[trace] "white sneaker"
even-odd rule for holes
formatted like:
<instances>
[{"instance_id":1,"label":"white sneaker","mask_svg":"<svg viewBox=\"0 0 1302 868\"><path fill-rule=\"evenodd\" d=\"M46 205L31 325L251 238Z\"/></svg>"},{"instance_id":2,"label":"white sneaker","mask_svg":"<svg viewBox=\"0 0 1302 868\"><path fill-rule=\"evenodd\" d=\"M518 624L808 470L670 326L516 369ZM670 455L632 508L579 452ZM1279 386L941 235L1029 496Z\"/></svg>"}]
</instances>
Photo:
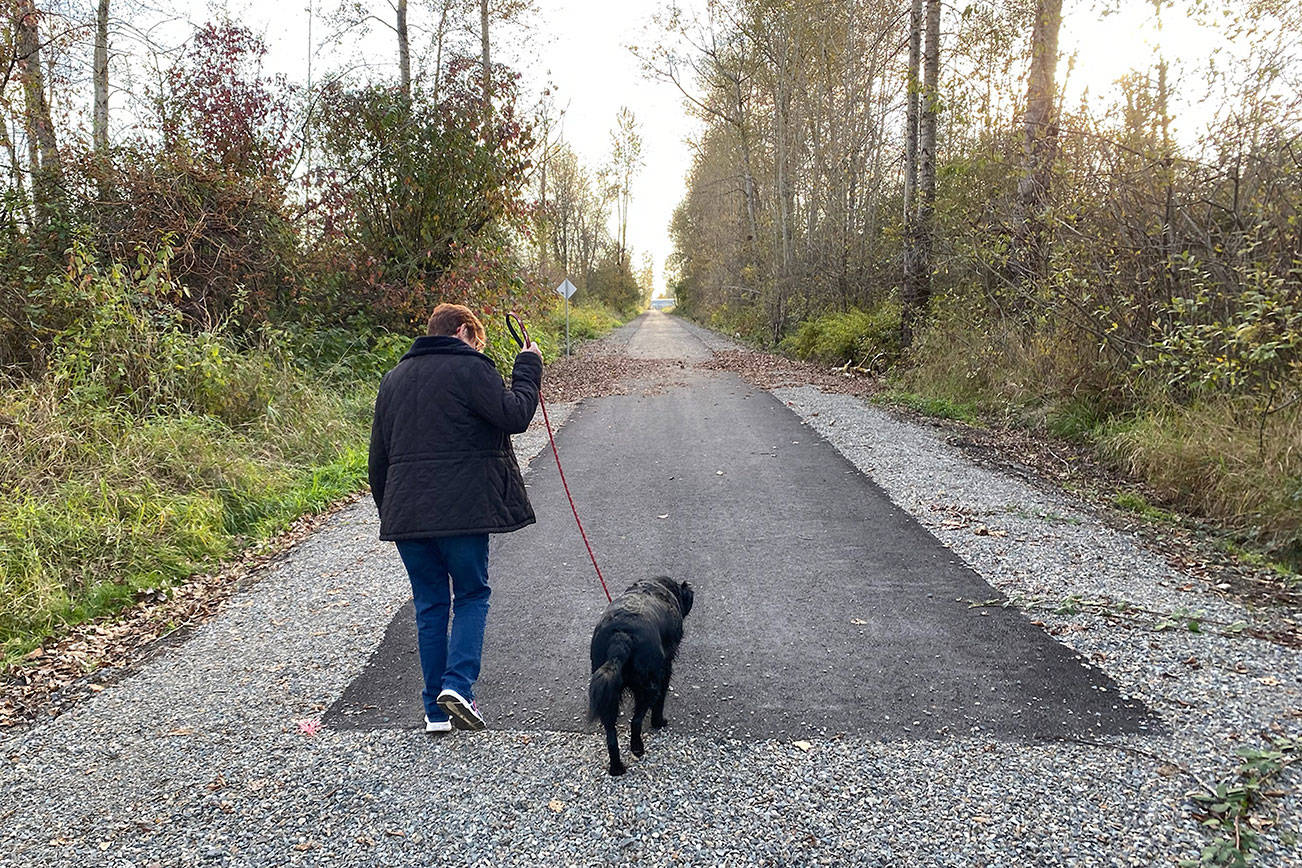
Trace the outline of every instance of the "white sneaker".
<instances>
[{"instance_id":1,"label":"white sneaker","mask_svg":"<svg viewBox=\"0 0 1302 868\"><path fill-rule=\"evenodd\" d=\"M486 725L473 700L467 700L455 690L445 689L437 697L436 702L443 711L448 714L452 723L456 728L464 730L477 731L483 730Z\"/></svg>"},{"instance_id":2,"label":"white sneaker","mask_svg":"<svg viewBox=\"0 0 1302 868\"><path fill-rule=\"evenodd\" d=\"M426 715L425 720L425 733L446 733L451 731L453 727L450 720L436 721L432 721Z\"/></svg>"}]
</instances>

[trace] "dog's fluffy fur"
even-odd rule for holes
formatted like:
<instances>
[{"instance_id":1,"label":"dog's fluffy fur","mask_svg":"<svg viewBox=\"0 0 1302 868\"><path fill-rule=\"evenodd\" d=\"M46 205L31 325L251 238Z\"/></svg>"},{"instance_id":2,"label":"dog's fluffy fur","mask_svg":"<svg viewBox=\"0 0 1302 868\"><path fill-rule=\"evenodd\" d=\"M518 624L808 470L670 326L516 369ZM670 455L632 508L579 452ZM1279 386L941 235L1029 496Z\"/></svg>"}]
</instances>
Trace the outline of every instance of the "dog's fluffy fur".
<instances>
[{"instance_id":1,"label":"dog's fluffy fur","mask_svg":"<svg viewBox=\"0 0 1302 868\"><path fill-rule=\"evenodd\" d=\"M651 726L657 729L666 725L663 709L672 671L672 664L683 635L683 620L692 607L694 592L686 581L680 582L662 576L636 582L612 601L601 617L593 633L590 648L592 672L589 688L589 720L600 719L604 727L609 754L611 775L620 775L627 771L619 756L616 727L623 691L631 691L635 702L631 723L630 749L635 756L643 756L642 723L648 709L652 714Z\"/></svg>"}]
</instances>

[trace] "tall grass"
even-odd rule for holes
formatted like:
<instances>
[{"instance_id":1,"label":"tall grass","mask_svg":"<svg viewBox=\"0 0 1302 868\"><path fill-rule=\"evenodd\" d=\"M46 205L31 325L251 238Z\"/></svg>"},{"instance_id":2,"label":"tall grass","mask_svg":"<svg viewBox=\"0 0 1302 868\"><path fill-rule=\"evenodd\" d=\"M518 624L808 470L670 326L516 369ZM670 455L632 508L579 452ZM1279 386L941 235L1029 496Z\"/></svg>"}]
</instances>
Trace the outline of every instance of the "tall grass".
<instances>
[{"instance_id":1,"label":"tall grass","mask_svg":"<svg viewBox=\"0 0 1302 868\"><path fill-rule=\"evenodd\" d=\"M74 256L74 267L47 291L61 295L74 313L67 328L52 336L49 369L38 379L9 383L0 395L0 592L0 657L11 658L60 628L122 607L143 590L179 581L252 541L272 535L299 516L360 488L365 479L365 449L376 374L391 364L406 340L361 343L330 358L319 351L340 335L294 336L275 331L237 336L222 323L196 332L169 303L165 261L131 274L117 267L102 271Z\"/></svg>"},{"instance_id":2,"label":"tall grass","mask_svg":"<svg viewBox=\"0 0 1302 868\"><path fill-rule=\"evenodd\" d=\"M1287 562L1302 567L1302 406L1263 417L1251 396L1209 392L1194 400L1176 395L1137 366L1126 376L1098 343L1079 332L1044 321L1032 330L1012 329L974 317L957 297L938 300L933 324L892 378L897 388L909 394L955 406L974 408L980 414L1089 444L1114 465L1148 483L1165 503L1217 521Z\"/></svg>"}]
</instances>

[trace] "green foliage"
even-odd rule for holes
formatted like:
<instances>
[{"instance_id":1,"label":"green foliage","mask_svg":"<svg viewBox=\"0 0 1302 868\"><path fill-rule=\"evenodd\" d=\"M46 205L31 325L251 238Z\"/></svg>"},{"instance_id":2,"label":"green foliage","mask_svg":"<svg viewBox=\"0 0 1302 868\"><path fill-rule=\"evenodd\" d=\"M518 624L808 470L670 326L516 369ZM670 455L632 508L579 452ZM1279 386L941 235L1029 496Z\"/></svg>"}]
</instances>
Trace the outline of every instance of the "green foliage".
<instances>
[{"instance_id":1,"label":"green foliage","mask_svg":"<svg viewBox=\"0 0 1302 868\"><path fill-rule=\"evenodd\" d=\"M1048 431L1056 436L1075 441L1089 441L1107 420L1105 405L1097 396L1069 395L1045 407L1044 413L1045 425Z\"/></svg>"},{"instance_id":2,"label":"green foliage","mask_svg":"<svg viewBox=\"0 0 1302 868\"><path fill-rule=\"evenodd\" d=\"M643 305L644 293L627 262L620 262L612 255L602 260L588 277L582 293L582 301L586 303L594 302L617 312L626 317L630 317L641 309Z\"/></svg>"},{"instance_id":3,"label":"green foliage","mask_svg":"<svg viewBox=\"0 0 1302 868\"><path fill-rule=\"evenodd\" d=\"M569 309L569 331L572 345L601 337L628 320L629 316L616 313L602 306L582 305L571 305ZM548 333L559 343L558 348L563 351L566 323L566 313L563 305L559 305L548 313L544 321Z\"/></svg>"},{"instance_id":4,"label":"green foliage","mask_svg":"<svg viewBox=\"0 0 1302 868\"><path fill-rule=\"evenodd\" d=\"M409 98L393 87L327 88L319 118L320 141L333 168L324 187L321 209L326 250L341 277L313 302L334 310L365 311L395 329L417 327L439 301L464 301L487 317L526 301L534 308L539 288L527 286L520 275L512 240L528 223L523 197L531 138L529 127L513 114L515 79L506 75L495 80L501 101L486 142L480 126L480 90L472 75L477 66L461 64L445 79L439 104L418 92Z\"/></svg>"},{"instance_id":5,"label":"green foliage","mask_svg":"<svg viewBox=\"0 0 1302 868\"><path fill-rule=\"evenodd\" d=\"M255 344L242 343L223 325L192 333L170 302L165 255L139 258L135 272L116 264L100 271L88 256L78 252L62 282L45 285L51 297L81 312L55 337L47 376L9 386L0 396L0 539L0 656L18 654L57 628L128 605L140 590L166 585L207 567L249 541L272 535L297 517L358 489L364 480L369 417L377 373L393 359L398 340L347 340L336 329L317 338L265 329ZM295 356L295 345L316 347L316 356Z\"/></svg>"},{"instance_id":6,"label":"green foliage","mask_svg":"<svg viewBox=\"0 0 1302 868\"><path fill-rule=\"evenodd\" d=\"M1199 514L1216 516L1286 561L1302 561L1302 428L1296 412L1268 416L1262 429L1242 424L1246 410L1231 399L1222 398L1186 406L1171 402L1154 402L1144 410L1119 419L1102 431L1098 442L1103 452L1127 471L1145 480L1163 500L1180 503Z\"/></svg>"},{"instance_id":7,"label":"green foliage","mask_svg":"<svg viewBox=\"0 0 1302 868\"><path fill-rule=\"evenodd\" d=\"M781 349L802 359L810 359L829 365L853 364L871 370L882 370L893 364L900 353L900 305L892 300L883 302L868 310L852 309L847 312L832 312L801 323L793 334L782 341Z\"/></svg>"},{"instance_id":8,"label":"green foliage","mask_svg":"<svg viewBox=\"0 0 1302 868\"><path fill-rule=\"evenodd\" d=\"M1256 262L1241 270L1233 293L1229 293L1208 264L1187 253L1178 256L1176 267L1188 289L1187 294L1173 298L1164 306L1151 353L1137 364L1164 377L1167 383L1198 395L1243 391L1262 396L1264 409L1302 379L1302 261L1295 262L1288 274L1273 273Z\"/></svg>"},{"instance_id":9,"label":"green foliage","mask_svg":"<svg viewBox=\"0 0 1302 868\"><path fill-rule=\"evenodd\" d=\"M1197 806L1195 816L1214 839L1202 849L1199 860L1182 862L1183 866L1225 866L1229 868L1246 868L1257 843L1262 810L1269 807L1272 784L1284 771L1299 761L1299 743L1294 739L1276 738L1266 748L1241 748L1238 752L1242 760L1233 775L1203 790L1190 793L1189 798Z\"/></svg>"},{"instance_id":10,"label":"green foliage","mask_svg":"<svg viewBox=\"0 0 1302 868\"><path fill-rule=\"evenodd\" d=\"M1172 513L1154 506L1141 494L1131 491L1119 491L1114 495L1113 505L1120 509L1137 514L1151 521L1167 523L1173 523L1178 520Z\"/></svg>"},{"instance_id":11,"label":"green foliage","mask_svg":"<svg viewBox=\"0 0 1302 868\"><path fill-rule=\"evenodd\" d=\"M888 390L873 397L874 403L879 403L906 407L927 416L975 423L979 422L979 416L973 406L969 404L957 403L944 397L923 395L899 390Z\"/></svg>"}]
</instances>

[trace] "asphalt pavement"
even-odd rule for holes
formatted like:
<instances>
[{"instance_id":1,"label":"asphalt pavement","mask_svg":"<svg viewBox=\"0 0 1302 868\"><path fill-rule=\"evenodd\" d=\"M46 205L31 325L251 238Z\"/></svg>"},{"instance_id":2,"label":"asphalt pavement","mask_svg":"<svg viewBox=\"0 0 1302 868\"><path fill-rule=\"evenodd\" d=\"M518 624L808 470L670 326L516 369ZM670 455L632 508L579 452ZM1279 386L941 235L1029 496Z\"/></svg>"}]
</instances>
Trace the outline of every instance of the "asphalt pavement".
<instances>
[{"instance_id":1,"label":"asphalt pavement","mask_svg":"<svg viewBox=\"0 0 1302 868\"><path fill-rule=\"evenodd\" d=\"M597 557L614 593L639 578L660 574L690 580L697 590L666 711L672 730L719 737L826 738L841 734L883 738L930 739L977 733L1006 740L1068 740L1154 730L1160 727L1144 705L1124 698L1112 680L1014 609L999 606L1002 596L777 399L731 374L690 367L711 353L670 315L644 314L626 352L634 357L684 359L670 380L634 383L626 394L583 401L556 436L561 460ZM550 449L542 452L525 475L539 523L516 533L494 537L489 561L493 588L482 675L475 692L491 728L584 731L589 637L606 603L572 517ZM399 610L370 661L327 712L325 725L343 729L413 728L421 724L420 677L411 604Z\"/></svg>"}]
</instances>

